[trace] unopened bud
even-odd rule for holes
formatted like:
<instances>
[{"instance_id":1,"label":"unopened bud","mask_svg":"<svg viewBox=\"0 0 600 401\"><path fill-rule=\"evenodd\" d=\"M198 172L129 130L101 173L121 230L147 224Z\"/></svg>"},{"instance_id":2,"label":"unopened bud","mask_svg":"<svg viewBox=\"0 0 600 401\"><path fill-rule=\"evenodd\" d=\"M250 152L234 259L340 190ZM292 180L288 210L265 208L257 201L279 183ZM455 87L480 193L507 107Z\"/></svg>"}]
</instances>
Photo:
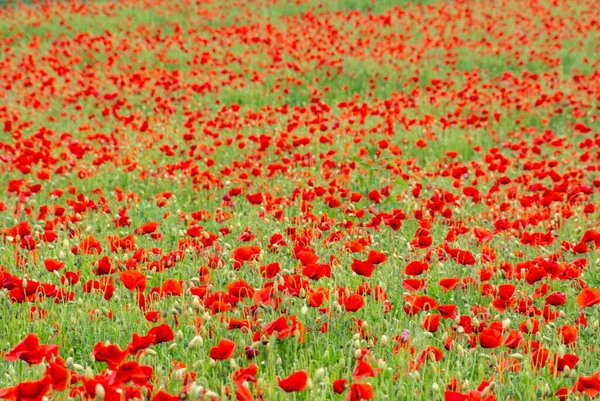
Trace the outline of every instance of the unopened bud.
<instances>
[{"instance_id":1,"label":"unopened bud","mask_svg":"<svg viewBox=\"0 0 600 401\"><path fill-rule=\"evenodd\" d=\"M324 379L326 372L325 368L321 367L316 370L314 376L314 381L317 383L321 382Z\"/></svg>"},{"instance_id":2,"label":"unopened bud","mask_svg":"<svg viewBox=\"0 0 600 401\"><path fill-rule=\"evenodd\" d=\"M203 346L203 338L200 336L198 335L194 337L190 341L187 348L192 349L198 348Z\"/></svg>"},{"instance_id":3,"label":"unopened bud","mask_svg":"<svg viewBox=\"0 0 600 401\"><path fill-rule=\"evenodd\" d=\"M105 390L101 383L97 383L95 387L96 400L100 401L104 400L105 396Z\"/></svg>"}]
</instances>

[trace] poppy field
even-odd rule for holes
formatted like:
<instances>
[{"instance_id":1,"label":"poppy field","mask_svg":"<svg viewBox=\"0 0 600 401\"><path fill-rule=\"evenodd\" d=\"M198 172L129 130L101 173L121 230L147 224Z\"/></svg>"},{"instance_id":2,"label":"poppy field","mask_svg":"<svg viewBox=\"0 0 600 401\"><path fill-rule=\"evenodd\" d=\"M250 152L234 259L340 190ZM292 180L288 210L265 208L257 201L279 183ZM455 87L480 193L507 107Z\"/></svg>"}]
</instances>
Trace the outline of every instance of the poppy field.
<instances>
[{"instance_id":1,"label":"poppy field","mask_svg":"<svg viewBox=\"0 0 600 401\"><path fill-rule=\"evenodd\" d=\"M0 7L0 399L12 401L85 400L341 400L587 400L600 395L600 11L595 0L412 0L207 0L54 1Z\"/></svg>"}]
</instances>

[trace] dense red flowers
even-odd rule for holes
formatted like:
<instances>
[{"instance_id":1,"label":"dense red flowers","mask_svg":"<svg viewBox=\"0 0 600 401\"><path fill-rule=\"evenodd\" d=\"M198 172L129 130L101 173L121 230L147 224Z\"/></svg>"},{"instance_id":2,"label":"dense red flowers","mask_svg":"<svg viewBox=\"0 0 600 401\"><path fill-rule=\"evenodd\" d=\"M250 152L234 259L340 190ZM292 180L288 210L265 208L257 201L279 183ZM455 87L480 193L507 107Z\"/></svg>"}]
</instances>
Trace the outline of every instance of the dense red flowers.
<instances>
[{"instance_id":1,"label":"dense red flowers","mask_svg":"<svg viewBox=\"0 0 600 401\"><path fill-rule=\"evenodd\" d=\"M0 104L0 299L3 333L0 398L18 401L68 398L110 401L205 399L263 400L273 398L369 400L409 397L453 400L475 400L600 397L600 376L589 369L597 363L600 292L596 275L600 235L600 111L600 60L597 53L600 12L597 1L330 1L208 1L126 0L116 1L30 1L1 7Z\"/></svg>"}]
</instances>

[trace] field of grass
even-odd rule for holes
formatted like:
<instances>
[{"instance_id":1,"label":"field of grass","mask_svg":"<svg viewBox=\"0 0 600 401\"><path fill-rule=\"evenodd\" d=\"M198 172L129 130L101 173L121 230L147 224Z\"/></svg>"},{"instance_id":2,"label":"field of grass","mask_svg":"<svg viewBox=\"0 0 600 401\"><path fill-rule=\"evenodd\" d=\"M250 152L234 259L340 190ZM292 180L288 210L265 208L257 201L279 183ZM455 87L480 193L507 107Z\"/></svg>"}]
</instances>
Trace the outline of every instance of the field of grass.
<instances>
[{"instance_id":1,"label":"field of grass","mask_svg":"<svg viewBox=\"0 0 600 401\"><path fill-rule=\"evenodd\" d=\"M0 398L13 401L84 399L111 400L486 400L590 399L600 395L600 11L595 0L424 1L317 0L125 0L121 1L0 2Z\"/></svg>"}]
</instances>

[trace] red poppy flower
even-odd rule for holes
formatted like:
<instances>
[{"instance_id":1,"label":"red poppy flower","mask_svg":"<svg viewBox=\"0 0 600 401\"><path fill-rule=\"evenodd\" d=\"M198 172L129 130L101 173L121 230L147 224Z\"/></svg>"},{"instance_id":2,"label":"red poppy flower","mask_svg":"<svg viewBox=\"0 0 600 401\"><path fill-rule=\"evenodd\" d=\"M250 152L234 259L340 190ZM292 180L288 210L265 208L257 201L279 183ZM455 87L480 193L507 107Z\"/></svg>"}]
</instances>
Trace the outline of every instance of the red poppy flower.
<instances>
[{"instance_id":1,"label":"red poppy flower","mask_svg":"<svg viewBox=\"0 0 600 401\"><path fill-rule=\"evenodd\" d=\"M369 251L369 252L367 260L373 264L376 265L383 263L387 260L387 257L385 253L376 251L374 250Z\"/></svg>"},{"instance_id":2,"label":"red poppy flower","mask_svg":"<svg viewBox=\"0 0 600 401\"><path fill-rule=\"evenodd\" d=\"M64 268L65 267L65 263L57 260L48 258L44 261L44 265L46 269L50 272L59 270Z\"/></svg>"},{"instance_id":3,"label":"red poppy flower","mask_svg":"<svg viewBox=\"0 0 600 401\"><path fill-rule=\"evenodd\" d=\"M409 263L409 264L405 266L404 273L407 275L412 276L416 276L421 274L428 269L428 264L424 261L413 261Z\"/></svg>"},{"instance_id":4,"label":"red poppy flower","mask_svg":"<svg viewBox=\"0 0 600 401\"><path fill-rule=\"evenodd\" d=\"M358 380L369 377L374 377L378 375L381 369L374 369L368 362L363 359L359 359L355 368L352 373L353 379Z\"/></svg>"},{"instance_id":5,"label":"red poppy flower","mask_svg":"<svg viewBox=\"0 0 600 401\"><path fill-rule=\"evenodd\" d=\"M180 280L170 279L166 279L161 286L160 291L161 293L165 295L180 296L183 294L183 288Z\"/></svg>"},{"instance_id":6,"label":"red poppy flower","mask_svg":"<svg viewBox=\"0 0 600 401\"><path fill-rule=\"evenodd\" d=\"M155 232L158 227L158 223L154 221L153 221L146 223L139 227L134 230L135 234L139 235L150 234L154 232Z\"/></svg>"},{"instance_id":7,"label":"red poppy flower","mask_svg":"<svg viewBox=\"0 0 600 401\"><path fill-rule=\"evenodd\" d=\"M597 397L600 393L600 371L590 376L582 376L578 377L576 384L574 389L578 392L582 392L589 397Z\"/></svg>"},{"instance_id":8,"label":"red poppy flower","mask_svg":"<svg viewBox=\"0 0 600 401\"><path fill-rule=\"evenodd\" d=\"M237 248L233 251L231 256L234 261L234 267L239 269L244 262L257 259L261 251L261 248L257 246L243 246Z\"/></svg>"},{"instance_id":9,"label":"red poppy flower","mask_svg":"<svg viewBox=\"0 0 600 401\"><path fill-rule=\"evenodd\" d=\"M501 300L509 300L513 295L515 291L516 287L514 284L502 284L498 286L498 294Z\"/></svg>"},{"instance_id":10,"label":"red poppy flower","mask_svg":"<svg viewBox=\"0 0 600 401\"><path fill-rule=\"evenodd\" d=\"M344 304L345 310L349 312L355 312L362 308L364 305L364 298L359 294L351 294L345 299Z\"/></svg>"},{"instance_id":11,"label":"red poppy flower","mask_svg":"<svg viewBox=\"0 0 600 401\"><path fill-rule=\"evenodd\" d=\"M156 344L156 336L152 334L149 334L145 336L141 336L134 332L130 344L126 347L130 354L134 355L138 352L142 350L147 349L151 345Z\"/></svg>"},{"instance_id":12,"label":"red poppy flower","mask_svg":"<svg viewBox=\"0 0 600 401\"><path fill-rule=\"evenodd\" d=\"M44 345L40 344L37 335L32 333L27 335L22 341L17 344L9 351L4 356L5 359L10 362L20 359L30 364L38 364L42 362L44 358L51 359L58 354L58 345Z\"/></svg>"},{"instance_id":13,"label":"red poppy flower","mask_svg":"<svg viewBox=\"0 0 600 401\"><path fill-rule=\"evenodd\" d=\"M154 327L152 327L148 332L147 336L154 336L154 344L158 344L171 341L175 339L173 331L169 325L165 323Z\"/></svg>"},{"instance_id":14,"label":"red poppy flower","mask_svg":"<svg viewBox=\"0 0 600 401\"><path fill-rule=\"evenodd\" d=\"M374 391L370 383L352 383L350 385L350 389L345 401L352 401L369 400L374 399Z\"/></svg>"},{"instance_id":15,"label":"red poppy flower","mask_svg":"<svg viewBox=\"0 0 600 401\"><path fill-rule=\"evenodd\" d=\"M578 336L578 331L576 327L571 325L562 325L558 330L559 339L566 345L570 345L575 344L576 341Z\"/></svg>"},{"instance_id":16,"label":"red poppy flower","mask_svg":"<svg viewBox=\"0 0 600 401\"><path fill-rule=\"evenodd\" d=\"M255 291L253 287L244 280L239 280L234 282L227 285L228 294L237 298L241 298L241 299L249 297L253 297Z\"/></svg>"},{"instance_id":17,"label":"red poppy flower","mask_svg":"<svg viewBox=\"0 0 600 401\"><path fill-rule=\"evenodd\" d=\"M524 338L520 331L516 330L511 330L508 334L504 342L504 345L510 349L514 349L523 344L524 340Z\"/></svg>"},{"instance_id":18,"label":"red poppy flower","mask_svg":"<svg viewBox=\"0 0 600 401\"><path fill-rule=\"evenodd\" d=\"M112 344L107 346L102 342L98 342L95 346L93 350L92 355L96 361L101 362L107 362L108 368L114 370L117 366L123 362L129 353L128 349L122 350L116 345Z\"/></svg>"},{"instance_id":19,"label":"red poppy flower","mask_svg":"<svg viewBox=\"0 0 600 401\"><path fill-rule=\"evenodd\" d=\"M13 387L4 388L0 389L0 397L9 401L41 401L50 389L51 383L51 378L48 376L45 377L37 381L22 382Z\"/></svg>"},{"instance_id":20,"label":"red poppy flower","mask_svg":"<svg viewBox=\"0 0 600 401\"><path fill-rule=\"evenodd\" d=\"M580 359L577 355L571 354L566 354L562 357L557 357L559 356L555 354L554 359L555 357L555 361L557 372L562 372L567 366L571 369L573 369Z\"/></svg>"},{"instance_id":21,"label":"red poppy flower","mask_svg":"<svg viewBox=\"0 0 600 401\"><path fill-rule=\"evenodd\" d=\"M177 395L171 395L163 390L159 390L152 396L151 401L179 401L182 399Z\"/></svg>"},{"instance_id":22,"label":"red poppy flower","mask_svg":"<svg viewBox=\"0 0 600 401\"><path fill-rule=\"evenodd\" d=\"M52 387L55 391L61 391L65 390L67 386L70 382L71 373L65 366L65 361L61 358L57 358L56 361L49 363L46 369L46 376L50 379Z\"/></svg>"},{"instance_id":23,"label":"red poppy flower","mask_svg":"<svg viewBox=\"0 0 600 401\"><path fill-rule=\"evenodd\" d=\"M92 236L88 236L82 240L79 244L72 247L72 253L77 255L78 254L88 255L89 254L102 254L102 248L99 241Z\"/></svg>"},{"instance_id":24,"label":"red poppy flower","mask_svg":"<svg viewBox=\"0 0 600 401\"><path fill-rule=\"evenodd\" d=\"M541 368L545 367L549 357L549 353L548 349L541 347L538 348L531 353L531 357L532 365L537 368Z\"/></svg>"},{"instance_id":25,"label":"red poppy flower","mask_svg":"<svg viewBox=\"0 0 600 401\"><path fill-rule=\"evenodd\" d=\"M410 294L403 297L407 303L403 308L406 313L410 316L412 316L423 310L429 311L438 307L438 302L434 299L426 295L420 295Z\"/></svg>"},{"instance_id":26,"label":"red poppy flower","mask_svg":"<svg viewBox=\"0 0 600 401\"><path fill-rule=\"evenodd\" d=\"M251 390L240 382L235 382L236 390L235 394L236 400L237 401L253 401L254 399Z\"/></svg>"},{"instance_id":27,"label":"red poppy flower","mask_svg":"<svg viewBox=\"0 0 600 401\"><path fill-rule=\"evenodd\" d=\"M247 201L253 205L258 205L262 203L264 198L262 193L255 193L253 194L247 194L246 197Z\"/></svg>"},{"instance_id":28,"label":"red poppy flower","mask_svg":"<svg viewBox=\"0 0 600 401\"><path fill-rule=\"evenodd\" d=\"M119 277L119 281L121 281L126 288L130 291L136 290L142 292L146 289L146 276L142 272L134 270L129 270L121 273Z\"/></svg>"},{"instance_id":29,"label":"red poppy flower","mask_svg":"<svg viewBox=\"0 0 600 401\"><path fill-rule=\"evenodd\" d=\"M366 277L371 277L373 272L374 272L375 268L374 264L368 260L364 261L359 261L361 260L354 259L351 265L351 269L357 274Z\"/></svg>"},{"instance_id":30,"label":"red poppy flower","mask_svg":"<svg viewBox=\"0 0 600 401\"><path fill-rule=\"evenodd\" d=\"M149 366L141 365L136 361L129 361L122 364L117 368L114 380L119 383L126 383L130 381L139 386L143 386L147 384L153 373L153 368Z\"/></svg>"},{"instance_id":31,"label":"red poppy flower","mask_svg":"<svg viewBox=\"0 0 600 401\"><path fill-rule=\"evenodd\" d=\"M600 290L594 289L588 287L581 291L579 295L576 297L576 301L580 306L580 308L589 307L600 303Z\"/></svg>"},{"instance_id":32,"label":"red poppy flower","mask_svg":"<svg viewBox=\"0 0 600 401\"><path fill-rule=\"evenodd\" d=\"M347 379L335 379L332 385L334 393L338 394L342 394L347 388Z\"/></svg>"},{"instance_id":33,"label":"red poppy flower","mask_svg":"<svg viewBox=\"0 0 600 401\"><path fill-rule=\"evenodd\" d=\"M432 314L425 317L422 323L422 327L426 330L430 332L435 332L438 330L441 316L440 314Z\"/></svg>"},{"instance_id":34,"label":"red poppy flower","mask_svg":"<svg viewBox=\"0 0 600 401\"><path fill-rule=\"evenodd\" d=\"M231 358L235 350L236 345L233 341L226 339L221 339L217 346L211 347L209 354L212 359L217 360L225 360Z\"/></svg>"},{"instance_id":35,"label":"red poppy flower","mask_svg":"<svg viewBox=\"0 0 600 401\"><path fill-rule=\"evenodd\" d=\"M240 368L233 373L231 377L234 382L241 381L249 381L256 382L256 375L258 371L258 365L252 363L244 368Z\"/></svg>"},{"instance_id":36,"label":"red poppy flower","mask_svg":"<svg viewBox=\"0 0 600 401\"><path fill-rule=\"evenodd\" d=\"M402 286L408 291L414 292L419 291L425 288L426 284L425 279L409 278L402 280Z\"/></svg>"},{"instance_id":37,"label":"red poppy flower","mask_svg":"<svg viewBox=\"0 0 600 401\"><path fill-rule=\"evenodd\" d=\"M306 388L308 380L308 375L303 369L298 371L294 372L287 377L283 379L277 377L278 382L278 386L286 392L298 392L303 390Z\"/></svg>"},{"instance_id":38,"label":"red poppy flower","mask_svg":"<svg viewBox=\"0 0 600 401\"><path fill-rule=\"evenodd\" d=\"M492 327L488 327L479 333L479 342L482 348L496 348L502 345L502 332Z\"/></svg>"},{"instance_id":39,"label":"red poppy flower","mask_svg":"<svg viewBox=\"0 0 600 401\"><path fill-rule=\"evenodd\" d=\"M567 299L566 298L566 294L563 292L557 291L548 295L545 300L546 304L552 305L554 306L558 306L566 304Z\"/></svg>"},{"instance_id":40,"label":"red poppy flower","mask_svg":"<svg viewBox=\"0 0 600 401\"><path fill-rule=\"evenodd\" d=\"M459 278L457 277L453 277L449 278L444 278L440 279L438 283L442 289L442 290L446 292L452 289L456 288L459 282Z\"/></svg>"}]
</instances>

